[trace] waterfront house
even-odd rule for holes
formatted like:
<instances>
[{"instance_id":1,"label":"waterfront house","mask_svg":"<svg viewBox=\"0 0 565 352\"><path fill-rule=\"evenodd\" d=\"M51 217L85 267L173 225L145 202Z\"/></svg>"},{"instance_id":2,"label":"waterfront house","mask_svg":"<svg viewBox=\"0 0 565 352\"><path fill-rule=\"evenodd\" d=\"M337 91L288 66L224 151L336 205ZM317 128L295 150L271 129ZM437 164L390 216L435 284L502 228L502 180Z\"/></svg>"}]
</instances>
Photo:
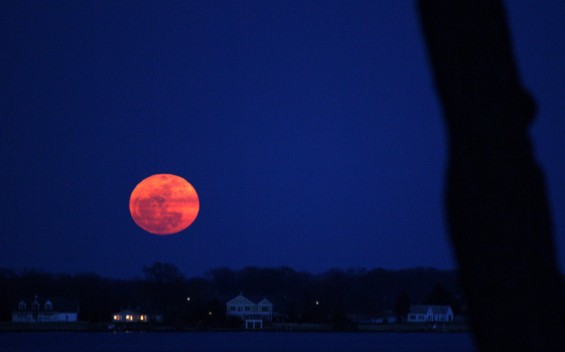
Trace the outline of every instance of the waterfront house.
<instances>
[{"instance_id":1,"label":"waterfront house","mask_svg":"<svg viewBox=\"0 0 565 352\"><path fill-rule=\"evenodd\" d=\"M226 317L237 317L243 321L246 329L262 329L265 322L272 322L273 318L273 305L268 299L264 298L255 303L241 294L226 303Z\"/></svg>"},{"instance_id":2,"label":"waterfront house","mask_svg":"<svg viewBox=\"0 0 565 352\"><path fill-rule=\"evenodd\" d=\"M12 322L25 323L54 322L78 322L79 306L78 301L73 299L53 298L40 298L36 296L32 299L21 299L18 303L16 308L12 313Z\"/></svg>"},{"instance_id":3,"label":"waterfront house","mask_svg":"<svg viewBox=\"0 0 565 352\"><path fill-rule=\"evenodd\" d=\"M113 322L120 323L144 323L148 322L148 318L146 314L143 314L136 311L130 310L122 310L118 312L113 314Z\"/></svg>"},{"instance_id":4,"label":"waterfront house","mask_svg":"<svg viewBox=\"0 0 565 352\"><path fill-rule=\"evenodd\" d=\"M407 322L412 323L445 322L452 322L454 318L453 312L450 306L444 305L411 305L408 313Z\"/></svg>"}]
</instances>

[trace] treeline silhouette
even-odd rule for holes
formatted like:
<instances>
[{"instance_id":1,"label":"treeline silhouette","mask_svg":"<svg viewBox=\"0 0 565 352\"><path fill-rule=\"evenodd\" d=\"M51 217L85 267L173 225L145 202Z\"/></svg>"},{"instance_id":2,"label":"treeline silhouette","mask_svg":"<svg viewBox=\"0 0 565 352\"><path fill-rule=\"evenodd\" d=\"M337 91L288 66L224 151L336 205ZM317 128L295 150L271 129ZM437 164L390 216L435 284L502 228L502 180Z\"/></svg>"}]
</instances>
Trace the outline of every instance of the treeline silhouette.
<instances>
[{"instance_id":1,"label":"treeline silhouette","mask_svg":"<svg viewBox=\"0 0 565 352\"><path fill-rule=\"evenodd\" d=\"M11 320L11 313L22 298L43 297L60 297L78 299L80 303L79 320L91 322L109 322L114 312L124 309L132 309L142 311L151 316L161 315L166 324L225 324L225 303L240 293L251 299L266 298L274 303L275 318L291 322L347 323L354 317L376 317L387 311L401 318L407 313L410 304L450 304L457 314L464 310L464 299L461 295L456 272L426 268L399 270L374 269L370 270L361 268L344 270L334 269L319 274L297 271L287 267L268 268L250 267L239 270L220 268L211 270L202 277L185 278L179 269L171 264L158 262L144 268L140 278L126 280L103 277L93 274L54 274L30 270L19 272L8 269L0 269L0 320Z\"/></svg>"}]
</instances>

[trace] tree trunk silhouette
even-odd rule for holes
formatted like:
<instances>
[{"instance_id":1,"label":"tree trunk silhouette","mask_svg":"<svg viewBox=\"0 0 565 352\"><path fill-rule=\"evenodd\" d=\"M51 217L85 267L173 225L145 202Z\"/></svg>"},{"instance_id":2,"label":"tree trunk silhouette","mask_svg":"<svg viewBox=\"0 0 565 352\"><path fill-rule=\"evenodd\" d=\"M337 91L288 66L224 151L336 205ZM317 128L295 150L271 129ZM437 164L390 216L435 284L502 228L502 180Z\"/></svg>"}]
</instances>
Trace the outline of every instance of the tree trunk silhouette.
<instances>
[{"instance_id":1,"label":"tree trunk silhouette","mask_svg":"<svg viewBox=\"0 0 565 352\"><path fill-rule=\"evenodd\" d=\"M419 0L419 8L437 91L441 101L449 136L449 160L447 178L446 202L448 226L458 262L462 283L468 297L472 323L478 348L482 351L565 351L565 312L560 284L560 277L555 258L551 220L542 173L535 160L528 134L528 128L535 115L535 102L521 84L514 60L502 2L493 0Z\"/></svg>"}]
</instances>

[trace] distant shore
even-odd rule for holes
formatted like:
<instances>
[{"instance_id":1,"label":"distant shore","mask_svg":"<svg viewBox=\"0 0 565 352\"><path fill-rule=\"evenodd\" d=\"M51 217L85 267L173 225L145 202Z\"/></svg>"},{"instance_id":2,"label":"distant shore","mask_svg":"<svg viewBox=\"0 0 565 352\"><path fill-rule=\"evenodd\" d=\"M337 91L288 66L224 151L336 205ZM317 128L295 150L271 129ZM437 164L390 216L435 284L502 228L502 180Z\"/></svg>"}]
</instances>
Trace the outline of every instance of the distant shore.
<instances>
[{"instance_id":1,"label":"distant shore","mask_svg":"<svg viewBox=\"0 0 565 352\"><path fill-rule=\"evenodd\" d=\"M456 323L444 324L359 324L344 328L336 328L330 324L296 323L276 323L261 330L250 331L245 329L202 326L171 326L160 324L125 324L117 325L110 322L102 323L77 322L71 323L22 323L0 322L0 333L13 332L120 332L124 331L155 332L269 332L342 332L383 333L452 333L471 332L468 324L460 324Z\"/></svg>"}]
</instances>

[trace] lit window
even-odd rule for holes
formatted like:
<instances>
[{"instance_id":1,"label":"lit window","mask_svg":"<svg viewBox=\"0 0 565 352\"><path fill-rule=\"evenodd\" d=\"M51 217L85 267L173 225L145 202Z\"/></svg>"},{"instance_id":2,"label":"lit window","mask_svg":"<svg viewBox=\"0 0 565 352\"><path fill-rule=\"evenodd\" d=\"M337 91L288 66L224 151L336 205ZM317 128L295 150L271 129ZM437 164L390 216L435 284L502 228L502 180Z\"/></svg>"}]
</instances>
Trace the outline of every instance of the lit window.
<instances>
[{"instance_id":1,"label":"lit window","mask_svg":"<svg viewBox=\"0 0 565 352\"><path fill-rule=\"evenodd\" d=\"M121 316L119 315L114 315L113 318L116 322L117 321L121 320Z\"/></svg>"},{"instance_id":2,"label":"lit window","mask_svg":"<svg viewBox=\"0 0 565 352\"><path fill-rule=\"evenodd\" d=\"M130 314L126 315L126 320L131 321L133 319L132 315L128 315Z\"/></svg>"}]
</instances>

